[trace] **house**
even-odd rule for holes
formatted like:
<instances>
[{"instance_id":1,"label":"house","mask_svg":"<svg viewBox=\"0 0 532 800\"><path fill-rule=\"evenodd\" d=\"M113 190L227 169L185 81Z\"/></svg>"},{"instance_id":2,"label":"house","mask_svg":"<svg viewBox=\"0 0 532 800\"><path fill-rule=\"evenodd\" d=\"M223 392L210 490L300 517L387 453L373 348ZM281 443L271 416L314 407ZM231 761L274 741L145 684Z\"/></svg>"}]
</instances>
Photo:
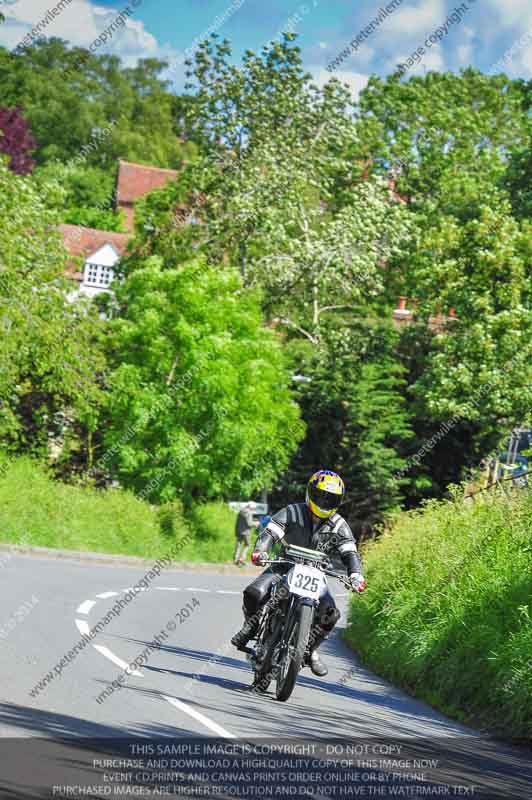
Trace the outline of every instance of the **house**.
<instances>
[{"instance_id":1,"label":"house","mask_svg":"<svg viewBox=\"0 0 532 800\"><path fill-rule=\"evenodd\" d=\"M59 226L66 249L74 260L68 263L66 277L78 283L77 291L89 296L108 291L114 276L114 269L120 257L125 253L128 241L134 230L134 202L155 189L161 188L177 177L177 171L146 166L120 160L115 195L115 208L124 211L126 232L120 233L98 230L76 225L64 224ZM81 265L77 262L80 257L83 261Z\"/></svg>"},{"instance_id":2,"label":"house","mask_svg":"<svg viewBox=\"0 0 532 800\"><path fill-rule=\"evenodd\" d=\"M126 230L133 232L134 228L134 202L153 190L162 188L168 183L176 179L178 174L176 170L151 167L120 160L119 164L115 197L115 209L124 211Z\"/></svg>"},{"instance_id":3,"label":"house","mask_svg":"<svg viewBox=\"0 0 532 800\"><path fill-rule=\"evenodd\" d=\"M92 297L100 292L109 292L109 286L114 277L114 268L121 257L125 252L130 235L126 233L120 233L98 230L70 224L61 224L59 228L66 248L73 260L68 262L66 277L78 283L78 292ZM82 262L77 261L81 258Z\"/></svg>"}]
</instances>

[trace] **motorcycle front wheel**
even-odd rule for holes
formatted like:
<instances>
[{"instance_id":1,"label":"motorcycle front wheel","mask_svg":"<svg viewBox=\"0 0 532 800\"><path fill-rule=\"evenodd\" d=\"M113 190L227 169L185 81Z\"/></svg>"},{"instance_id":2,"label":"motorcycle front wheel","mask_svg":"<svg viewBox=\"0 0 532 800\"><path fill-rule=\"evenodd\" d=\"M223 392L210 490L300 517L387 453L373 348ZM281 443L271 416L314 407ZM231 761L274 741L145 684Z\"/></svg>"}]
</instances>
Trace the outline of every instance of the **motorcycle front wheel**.
<instances>
[{"instance_id":1,"label":"motorcycle front wheel","mask_svg":"<svg viewBox=\"0 0 532 800\"><path fill-rule=\"evenodd\" d=\"M287 701L292 693L300 670L302 666L311 630L314 613L313 607L302 603L297 609L297 618L289 633L287 641L280 643L284 653L277 675L276 686L276 698L280 701Z\"/></svg>"}]
</instances>

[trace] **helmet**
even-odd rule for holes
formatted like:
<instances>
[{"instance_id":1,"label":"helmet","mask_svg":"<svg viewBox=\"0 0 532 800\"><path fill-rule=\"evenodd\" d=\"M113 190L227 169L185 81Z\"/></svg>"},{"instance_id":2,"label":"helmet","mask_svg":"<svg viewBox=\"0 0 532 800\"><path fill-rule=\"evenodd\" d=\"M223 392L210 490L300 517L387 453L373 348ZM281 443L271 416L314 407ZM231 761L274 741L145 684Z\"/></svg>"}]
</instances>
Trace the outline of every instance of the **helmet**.
<instances>
[{"instance_id":1,"label":"helmet","mask_svg":"<svg viewBox=\"0 0 532 800\"><path fill-rule=\"evenodd\" d=\"M308 482L306 494L306 503L312 514L319 518L326 519L330 517L334 513L341 503L345 492L345 487L343 481L340 476L333 472L328 470L320 470L312 475Z\"/></svg>"}]
</instances>

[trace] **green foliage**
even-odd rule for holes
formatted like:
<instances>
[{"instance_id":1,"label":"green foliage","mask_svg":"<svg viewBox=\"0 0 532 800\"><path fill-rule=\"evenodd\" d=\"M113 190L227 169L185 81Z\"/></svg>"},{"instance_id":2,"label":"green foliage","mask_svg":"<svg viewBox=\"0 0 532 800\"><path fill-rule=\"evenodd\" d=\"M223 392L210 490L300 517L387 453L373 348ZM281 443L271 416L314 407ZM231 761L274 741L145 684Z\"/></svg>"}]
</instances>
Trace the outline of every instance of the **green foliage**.
<instances>
[{"instance_id":1,"label":"green foliage","mask_svg":"<svg viewBox=\"0 0 532 800\"><path fill-rule=\"evenodd\" d=\"M177 269L161 269L161 260L153 256L132 271L117 289L118 314L111 324L111 334L108 341L111 370L109 377L108 419L105 424L104 447L121 482L152 499L167 501L179 495L187 504L194 500L252 492L269 485L284 466L302 434L298 411L289 394L281 349L275 336L263 327L258 299L252 292L243 291L236 271L209 267L199 260Z\"/></svg>"},{"instance_id":2,"label":"green foliage","mask_svg":"<svg viewBox=\"0 0 532 800\"><path fill-rule=\"evenodd\" d=\"M532 672L530 668L531 643L532 552L530 546L530 517L532 510L532 495L517 490L509 501L503 497L483 494L472 506L459 497L449 502L431 501L423 510L398 515L393 530L363 552L369 589L353 602L347 635L370 666L427 701L466 720L481 724L505 735L532 740Z\"/></svg>"},{"instance_id":3,"label":"green foliage","mask_svg":"<svg viewBox=\"0 0 532 800\"><path fill-rule=\"evenodd\" d=\"M203 133L204 155L196 160L180 181L178 193L158 194L158 208L151 207L152 252L157 252L162 228L165 245L164 253L178 258L192 246L203 251L212 264L222 261L238 266L246 286L261 286L266 313L316 341L327 313L376 293L380 285L380 264L396 252L410 232L401 205L392 201L388 187L377 179L361 183L355 159L359 147L349 93L336 80L322 90L311 83L310 76L303 71L300 51L287 38L256 55L248 51L239 70L232 64L229 44L213 37L198 48L190 72L196 92L186 117L197 134ZM192 233L189 226L175 223L179 203L198 217ZM164 218L164 202L170 213Z\"/></svg>"},{"instance_id":4,"label":"green foliage","mask_svg":"<svg viewBox=\"0 0 532 800\"><path fill-rule=\"evenodd\" d=\"M28 459L17 459L0 479L0 528L2 541L37 546L140 556L147 558L156 558L169 552L173 542L162 535L157 517L149 505L134 497L131 493L116 488L105 491L66 485L52 479L44 470ZM182 518L175 532L180 536L187 530Z\"/></svg>"},{"instance_id":5,"label":"green foliage","mask_svg":"<svg viewBox=\"0 0 532 800\"><path fill-rule=\"evenodd\" d=\"M449 172L459 177L461 173L484 184L494 183L503 173L505 151L526 141L525 89L521 81L512 81L504 75L488 76L472 68L468 68L457 74L430 72L422 77L413 77L403 82L392 76L385 79L371 77L360 99L359 136L365 143L367 156L379 170L387 170L392 164L399 173L398 190L416 201L418 197L443 196L441 177Z\"/></svg>"},{"instance_id":6,"label":"green foliage","mask_svg":"<svg viewBox=\"0 0 532 800\"><path fill-rule=\"evenodd\" d=\"M41 164L54 160L66 162L79 156L99 131L104 131L112 121L113 127L110 134L96 140L98 144L87 155L87 163L113 171L118 158L165 167L178 167L184 159L193 157L196 147L190 143L185 145L177 139L180 131L176 129L175 100L161 76L165 63L156 59L143 59L133 68L124 68L117 56L91 54L87 49L77 47L69 48L61 39L40 40L19 54L0 47L0 105L23 108L37 142L36 161Z\"/></svg>"},{"instance_id":7,"label":"green foliage","mask_svg":"<svg viewBox=\"0 0 532 800\"><path fill-rule=\"evenodd\" d=\"M57 203L56 187L43 185L38 190L31 179L14 175L0 162L0 324L2 331L0 343L0 437L10 449L47 453L48 435L55 432L58 416L65 415L72 421L93 430L96 423L100 394L98 376L104 365L101 352L96 343L100 327L97 315L82 303L72 305L67 298L68 289L64 277L66 254L59 236L52 226L56 218L49 209Z\"/></svg>"},{"instance_id":8,"label":"green foliage","mask_svg":"<svg viewBox=\"0 0 532 800\"><path fill-rule=\"evenodd\" d=\"M526 420L531 404L530 386L532 347L532 315L526 251L530 248L530 236L511 215L508 201L499 197L499 202L481 205L474 219L462 222L453 216L442 216L436 208L432 208L420 235L417 248L409 260L404 273L419 299L417 313L426 319L440 309L455 308L458 317L434 338L432 351L425 370L416 383L415 390L423 399L430 414L441 416L459 414L488 428L500 425L503 419L519 422Z\"/></svg>"},{"instance_id":9,"label":"green foliage","mask_svg":"<svg viewBox=\"0 0 532 800\"><path fill-rule=\"evenodd\" d=\"M282 487L276 497L276 505L290 501L290 495L303 495L310 474L320 468L332 468L339 471L347 485L347 500L341 511L357 530L380 520L383 513L398 506L401 484L394 476L405 464L404 453L406 443L413 435L405 402L402 369L396 357L397 336L389 326L359 322L329 330L322 348L311 358L300 362L298 370L311 380L302 384L299 398L307 428L307 436L298 451L287 477L287 485Z\"/></svg>"},{"instance_id":10,"label":"green foliage","mask_svg":"<svg viewBox=\"0 0 532 800\"><path fill-rule=\"evenodd\" d=\"M0 538L2 542L65 549L137 556L149 559L156 559L172 552L176 541L184 542L175 557L176 561L217 562L232 562L234 543L234 513L226 503L209 503L189 509L189 517L185 520L182 505L175 501L156 510L129 492L121 489L97 490L85 487L68 486L52 479L44 469L28 458L0 463Z\"/></svg>"},{"instance_id":11,"label":"green foliage","mask_svg":"<svg viewBox=\"0 0 532 800\"><path fill-rule=\"evenodd\" d=\"M226 502L213 502L192 506L187 518L187 523L194 534L194 541L184 547L183 558L192 561L215 562L232 562L235 544L235 538L234 534L236 515Z\"/></svg>"},{"instance_id":12,"label":"green foliage","mask_svg":"<svg viewBox=\"0 0 532 800\"><path fill-rule=\"evenodd\" d=\"M506 172L502 178L502 184L510 196L514 215L519 219L532 220L532 133L529 131L529 137L526 145L511 152Z\"/></svg>"},{"instance_id":13,"label":"green foliage","mask_svg":"<svg viewBox=\"0 0 532 800\"><path fill-rule=\"evenodd\" d=\"M74 207L81 207L110 208L115 181L116 168L112 171L98 167L74 163L64 164L58 161L50 161L45 165L37 168L33 173L39 184L55 182L63 189L62 202L66 208Z\"/></svg>"},{"instance_id":14,"label":"green foliage","mask_svg":"<svg viewBox=\"0 0 532 800\"><path fill-rule=\"evenodd\" d=\"M125 215L121 210L117 213L108 209L102 210L97 208L73 207L64 211L62 222L80 226L108 231L125 232Z\"/></svg>"},{"instance_id":15,"label":"green foliage","mask_svg":"<svg viewBox=\"0 0 532 800\"><path fill-rule=\"evenodd\" d=\"M115 56L97 55L55 39L40 41L20 54L0 48L0 106L23 109L38 142L34 183L11 184L1 172L0 288L5 336L0 339L0 439L11 448L46 453L49 435L63 428L64 447L60 467L65 476L86 459L98 478L116 478L154 502L171 502L244 495L278 482L283 470L290 491L300 491L309 472L324 463L343 472L352 493L348 513L354 522L373 521L402 501L443 492L449 479L458 479L506 427L529 420L532 327L530 281L532 246L529 193L530 87L523 82L468 70L400 80L372 78L356 107L348 90L334 79L320 90L305 71L293 34L257 54L247 51L239 68L233 63L230 45L214 36L199 47L189 68L194 94L177 98L163 79L164 62L149 58L128 69ZM123 285L98 303L112 318L102 322L82 304L66 305L63 282L64 254L50 226L59 221L119 231L121 219L112 213L116 158L179 169L178 179L137 203L135 253L122 261ZM399 294L416 303L416 324L395 337L380 323L394 308ZM304 431L288 388L287 350L294 369L313 377L298 398L309 432L296 453ZM413 468L403 463L455 413L460 422ZM434 326L434 316L456 310L455 321ZM105 338L109 366L101 353Z\"/></svg>"},{"instance_id":16,"label":"green foliage","mask_svg":"<svg viewBox=\"0 0 532 800\"><path fill-rule=\"evenodd\" d=\"M230 541L231 545L234 545L234 534L236 519L236 513L231 509L227 503L219 502L215 502L194 506L191 511L189 518L189 522L197 538L204 540L212 540L222 536Z\"/></svg>"},{"instance_id":17,"label":"green foliage","mask_svg":"<svg viewBox=\"0 0 532 800\"><path fill-rule=\"evenodd\" d=\"M63 189L57 207L57 213L61 222L110 231L124 231L124 212L115 213L112 208L115 182L114 172L97 167L93 167L82 164L64 164L54 161L36 169L34 174L39 186L53 182Z\"/></svg>"}]
</instances>

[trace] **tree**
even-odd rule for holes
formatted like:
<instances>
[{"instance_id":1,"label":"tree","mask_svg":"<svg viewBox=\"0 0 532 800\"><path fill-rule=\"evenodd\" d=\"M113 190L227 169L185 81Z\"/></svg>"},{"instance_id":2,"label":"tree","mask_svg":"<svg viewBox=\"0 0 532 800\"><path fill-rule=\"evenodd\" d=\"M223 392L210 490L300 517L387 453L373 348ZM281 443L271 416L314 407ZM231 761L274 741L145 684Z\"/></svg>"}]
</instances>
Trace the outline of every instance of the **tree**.
<instances>
[{"instance_id":1,"label":"tree","mask_svg":"<svg viewBox=\"0 0 532 800\"><path fill-rule=\"evenodd\" d=\"M10 52L0 47L0 104L13 107L21 105L38 143L35 158L39 165L55 159L65 163L77 157L91 145L86 161L88 165L113 170L118 158L164 167L178 168L186 158L192 158L196 148L179 140L174 113L174 99L161 75L166 63L152 58L141 60L134 68L125 68L117 56L95 54L84 48L70 47L62 40L53 37L47 40L39 40L21 52ZM99 135L113 123L109 135Z\"/></svg>"},{"instance_id":2,"label":"tree","mask_svg":"<svg viewBox=\"0 0 532 800\"><path fill-rule=\"evenodd\" d=\"M395 253L400 252L409 236L408 220L402 206L394 201L385 182L378 179L355 181L338 196L321 152L311 147L288 146L280 139L272 137L271 141L247 156L239 173L228 175L211 202L212 214L203 221L208 252L228 253L239 259L245 285L258 285L264 290L267 313L316 343L332 312L347 311L362 300L376 295L381 288L385 273L383 266Z\"/></svg>"},{"instance_id":3,"label":"tree","mask_svg":"<svg viewBox=\"0 0 532 800\"><path fill-rule=\"evenodd\" d=\"M28 451L47 456L49 435L57 431L60 419L68 418L72 425L79 425L85 433L95 430L100 396L98 381L104 363L98 341L99 320L84 304L68 302L68 287L64 278L66 253L54 225L56 218L48 208L57 203L54 187L36 187L31 179L15 175L0 162L0 319L0 441L5 448L14 452Z\"/></svg>"},{"instance_id":4,"label":"tree","mask_svg":"<svg viewBox=\"0 0 532 800\"><path fill-rule=\"evenodd\" d=\"M318 340L326 314L351 307L352 303L379 290L383 265L408 237L407 217L382 180L363 181L354 156L358 146L350 94L336 80L322 90L312 84L310 75L303 72L299 48L292 45L293 35L286 35L283 42L265 48L259 56L247 51L241 70L230 63L230 45L213 37L198 48L190 75L195 78L196 96L188 111L189 120L208 152L191 164L176 186L159 193L142 207L142 224L152 231L140 239L168 261L199 248L213 264L222 261L239 267L245 286L259 286L263 291L265 312L313 341ZM181 210L197 223L193 228L178 219Z\"/></svg>"},{"instance_id":5,"label":"tree","mask_svg":"<svg viewBox=\"0 0 532 800\"><path fill-rule=\"evenodd\" d=\"M287 388L288 379L277 337L262 325L259 302L254 292L243 291L237 271L207 266L201 258L175 269L162 268L161 259L154 256L137 265L117 290L117 315L111 324L108 416L99 464L111 468L123 483L155 502L179 496L186 502L212 497L244 497L272 484L277 474L284 469L303 432L297 408Z\"/></svg>"},{"instance_id":6,"label":"tree","mask_svg":"<svg viewBox=\"0 0 532 800\"><path fill-rule=\"evenodd\" d=\"M513 150L510 154L507 169L501 180L502 185L509 194L514 216L523 220L532 220L532 131L531 129L527 146Z\"/></svg>"},{"instance_id":7,"label":"tree","mask_svg":"<svg viewBox=\"0 0 532 800\"><path fill-rule=\"evenodd\" d=\"M421 230L417 247L410 255L405 276L418 299L417 316L426 321L437 312L453 306L457 316L434 333L423 370L412 387L430 417L443 420L453 418L477 426L483 438L504 427L529 421L532 396L530 389L532 350L532 313L530 289L530 258L532 242L529 225L522 225L512 217L510 204L504 195L493 190L495 201L479 205L477 215L467 221L461 221L450 215L445 216L434 206L427 208L427 223Z\"/></svg>"},{"instance_id":8,"label":"tree","mask_svg":"<svg viewBox=\"0 0 532 800\"><path fill-rule=\"evenodd\" d=\"M52 182L57 183L63 191L58 195L61 199L57 209L61 222L110 231L123 231L123 212L116 212L112 209L115 183L115 172L85 165L65 164L53 161L35 169L34 176L38 182L48 184Z\"/></svg>"},{"instance_id":9,"label":"tree","mask_svg":"<svg viewBox=\"0 0 532 800\"><path fill-rule=\"evenodd\" d=\"M293 501L293 496L302 496L309 477L316 469L325 468L336 470L342 475L347 487L346 502L341 511L359 533L382 519L384 513L398 507L403 487L412 477L400 480L396 476L406 462L405 456L409 441L413 436L409 411L406 405L404 371L397 359L398 336L388 323L376 324L355 320L325 332L321 348L303 356L299 347L295 349L296 367L309 381L300 383L299 400L308 431L273 499L278 504Z\"/></svg>"},{"instance_id":10,"label":"tree","mask_svg":"<svg viewBox=\"0 0 532 800\"><path fill-rule=\"evenodd\" d=\"M463 172L487 185L497 181L504 170L507 150L526 143L526 88L522 81L513 81L503 75L488 76L472 68L467 68L458 74L432 72L402 82L395 74L386 78L371 77L360 98L358 133L366 149L366 156L373 169L387 173L391 168L398 177L398 191L412 199L434 196L440 194L442 174L451 172L457 175Z\"/></svg>"},{"instance_id":11,"label":"tree","mask_svg":"<svg viewBox=\"0 0 532 800\"><path fill-rule=\"evenodd\" d=\"M8 165L13 172L23 175L31 172L35 163L30 155L36 147L36 142L31 133L27 122L23 117L19 109L0 107L0 152L9 157Z\"/></svg>"}]
</instances>

